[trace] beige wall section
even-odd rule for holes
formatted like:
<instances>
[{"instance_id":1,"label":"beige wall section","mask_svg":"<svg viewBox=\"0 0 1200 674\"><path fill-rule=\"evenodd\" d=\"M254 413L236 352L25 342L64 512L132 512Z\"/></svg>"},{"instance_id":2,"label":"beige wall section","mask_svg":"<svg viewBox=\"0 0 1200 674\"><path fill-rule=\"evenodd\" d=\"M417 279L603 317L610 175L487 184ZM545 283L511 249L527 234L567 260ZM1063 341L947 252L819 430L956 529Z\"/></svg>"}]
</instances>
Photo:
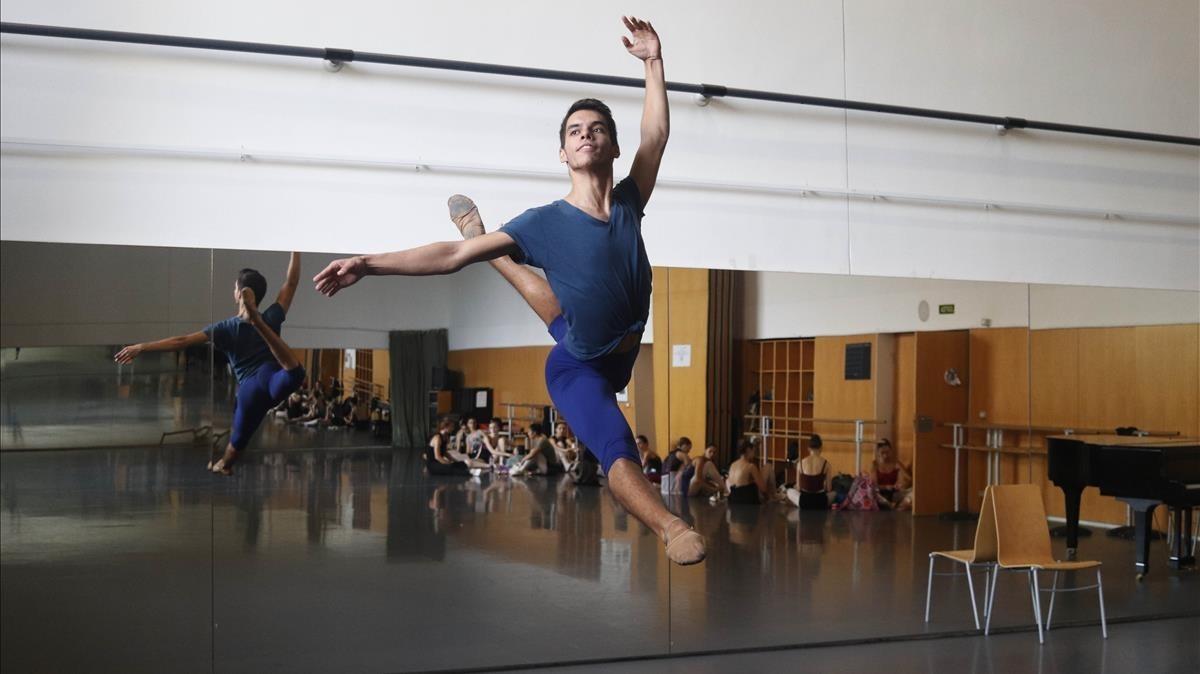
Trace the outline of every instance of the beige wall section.
<instances>
[{"instance_id":1,"label":"beige wall section","mask_svg":"<svg viewBox=\"0 0 1200 674\"><path fill-rule=\"evenodd\" d=\"M878 343L877 335L821 336L815 339L814 380L814 418L846 420L876 418L876 387L879 373L874 366L869 380L845 381L845 345L855 343L871 343L873 366ZM855 449L853 444L854 424L813 422L814 432L822 436L824 446L823 455L832 465L835 472L854 474ZM875 430L872 426L866 426L865 435L872 440L864 444L862 460L864 470L873 457Z\"/></svg>"}]
</instances>

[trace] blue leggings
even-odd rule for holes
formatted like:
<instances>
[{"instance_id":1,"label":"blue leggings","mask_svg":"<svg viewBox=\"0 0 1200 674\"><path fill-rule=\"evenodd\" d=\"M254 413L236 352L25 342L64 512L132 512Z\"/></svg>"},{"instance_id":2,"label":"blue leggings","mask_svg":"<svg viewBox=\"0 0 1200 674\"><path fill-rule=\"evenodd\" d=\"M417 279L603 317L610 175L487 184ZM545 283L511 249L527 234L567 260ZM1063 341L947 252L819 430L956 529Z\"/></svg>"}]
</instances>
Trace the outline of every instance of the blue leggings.
<instances>
[{"instance_id":1,"label":"blue leggings","mask_svg":"<svg viewBox=\"0 0 1200 674\"><path fill-rule=\"evenodd\" d=\"M245 448L254 432L268 412L300 387L305 377L305 369L299 366L291 370L284 370L275 361L263 365L243 381L239 383L230 435L230 443L236 450L241 451Z\"/></svg>"},{"instance_id":2,"label":"blue leggings","mask_svg":"<svg viewBox=\"0 0 1200 674\"><path fill-rule=\"evenodd\" d=\"M629 381L638 352L637 347L626 353L605 355L595 359L582 361L570 354L560 343L566 332L566 321L560 316L551 323L548 330L557 343L547 358L545 368L546 383L551 399L583 444L597 456L606 475L616 459L625 458L640 466L640 460L632 432L616 401L616 392L625 388Z\"/></svg>"}]
</instances>

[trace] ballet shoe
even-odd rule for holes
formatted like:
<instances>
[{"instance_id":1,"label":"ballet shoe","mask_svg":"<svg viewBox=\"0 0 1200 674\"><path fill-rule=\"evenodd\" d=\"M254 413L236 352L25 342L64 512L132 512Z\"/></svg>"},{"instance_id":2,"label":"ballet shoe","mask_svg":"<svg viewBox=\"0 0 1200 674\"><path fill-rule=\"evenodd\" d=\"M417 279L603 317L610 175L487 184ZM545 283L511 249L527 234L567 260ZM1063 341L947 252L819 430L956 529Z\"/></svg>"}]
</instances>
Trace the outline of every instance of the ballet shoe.
<instances>
[{"instance_id":1,"label":"ballet shoe","mask_svg":"<svg viewBox=\"0 0 1200 674\"><path fill-rule=\"evenodd\" d=\"M704 560L706 556L706 544L704 538L691 527L688 527L668 539L666 532L664 530L664 538L666 554L671 561L682 566L695 564ZM677 518L668 524L668 528L675 522L682 522L681 518Z\"/></svg>"},{"instance_id":2,"label":"ballet shoe","mask_svg":"<svg viewBox=\"0 0 1200 674\"><path fill-rule=\"evenodd\" d=\"M463 195L451 195L448 201L448 206L451 219L455 223L464 239L468 239L478 236L483 235L486 231L476 206L470 198Z\"/></svg>"}]
</instances>

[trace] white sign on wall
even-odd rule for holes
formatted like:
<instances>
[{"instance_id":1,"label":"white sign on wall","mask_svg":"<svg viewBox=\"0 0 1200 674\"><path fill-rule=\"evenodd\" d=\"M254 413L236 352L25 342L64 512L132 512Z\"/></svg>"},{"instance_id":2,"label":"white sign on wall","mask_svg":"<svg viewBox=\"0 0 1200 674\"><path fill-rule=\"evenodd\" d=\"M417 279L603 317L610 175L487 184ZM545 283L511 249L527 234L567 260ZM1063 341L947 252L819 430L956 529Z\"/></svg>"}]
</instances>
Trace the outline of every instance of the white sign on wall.
<instances>
[{"instance_id":1,"label":"white sign on wall","mask_svg":"<svg viewBox=\"0 0 1200 674\"><path fill-rule=\"evenodd\" d=\"M356 349L344 349L344 369L356 369Z\"/></svg>"},{"instance_id":2,"label":"white sign on wall","mask_svg":"<svg viewBox=\"0 0 1200 674\"><path fill-rule=\"evenodd\" d=\"M677 344L672 346L672 367L690 367L691 363L691 344Z\"/></svg>"}]
</instances>

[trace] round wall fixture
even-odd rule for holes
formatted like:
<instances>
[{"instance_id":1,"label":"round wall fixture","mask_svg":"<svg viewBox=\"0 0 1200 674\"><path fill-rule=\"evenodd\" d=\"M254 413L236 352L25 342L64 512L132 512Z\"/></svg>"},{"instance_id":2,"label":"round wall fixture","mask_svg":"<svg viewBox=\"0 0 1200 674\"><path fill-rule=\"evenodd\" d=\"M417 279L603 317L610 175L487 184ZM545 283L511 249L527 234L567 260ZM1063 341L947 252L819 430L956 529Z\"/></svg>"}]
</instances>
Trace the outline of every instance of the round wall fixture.
<instances>
[{"instance_id":1,"label":"round wall fixture","mask_svg":"<svg viewBox=\"0 0 1200 674\"><path fill-rule=\"evenodd\" d=\"M917 314L920 321L925 322L929 319L930 313L930 306L928 302L923 300L918 304Z\"/></svg>"}]
</instances>

